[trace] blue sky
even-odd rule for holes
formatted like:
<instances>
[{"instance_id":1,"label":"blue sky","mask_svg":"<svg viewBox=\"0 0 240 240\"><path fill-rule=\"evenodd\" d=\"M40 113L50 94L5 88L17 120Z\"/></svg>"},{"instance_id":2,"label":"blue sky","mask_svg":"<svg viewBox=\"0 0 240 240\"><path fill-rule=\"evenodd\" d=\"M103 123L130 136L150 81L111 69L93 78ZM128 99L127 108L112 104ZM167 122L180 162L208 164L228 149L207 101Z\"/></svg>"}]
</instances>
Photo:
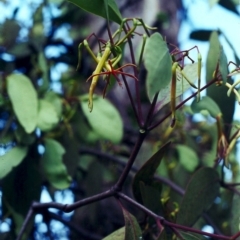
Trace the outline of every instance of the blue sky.
<instances>
[{"instance_id":1,"label":"blue sky","mask_svg":"<svg viewBox=\"0 0 240 240\"><path fill-rule=\"evenodd\" d=\"M209 46L208 42L204 42L191 40L188 37L191 31L201 29L211 30L215 30L220 29L226 36L231 43L240 58L240 49L239 45L240 39L240 17L227 10L219 5L215 5L212 7L209 6L209 1L195 0L184 0L184 4L188 9L188 15L191 21L187 21L183 22L180 29L179 40L181 49L189 49L197 44L202 56L203 65L205 65ZM223 46L225 52L227 56L228 61L234 60L233 52L229 46L224 38L220 36L220 40ZM234 118L240 121L240 107L236 101L236 106L237 110L235 112ZM205 67L202 70L202 80L205 76ZM197 52L195 55L195 60L197 60ZM238 8L240 14L240 2ZM190 56L194 57L194 54ZM231 66L231 70L234 68Z\"/></svg>"}]
</instances>

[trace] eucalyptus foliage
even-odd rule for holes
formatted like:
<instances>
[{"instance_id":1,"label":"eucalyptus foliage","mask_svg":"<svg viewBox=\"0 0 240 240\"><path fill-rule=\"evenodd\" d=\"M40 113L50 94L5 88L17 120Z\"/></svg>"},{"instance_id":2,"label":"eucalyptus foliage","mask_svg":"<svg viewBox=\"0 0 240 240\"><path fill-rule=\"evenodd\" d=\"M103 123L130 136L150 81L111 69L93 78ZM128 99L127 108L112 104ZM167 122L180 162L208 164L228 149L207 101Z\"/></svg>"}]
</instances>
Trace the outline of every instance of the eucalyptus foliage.
<instances>
[{"instance_id":1,"label":"eucalyptus foliage","mask_svg":"<svg viewBox=\"0 0 240 240\"><path fill-rule=\"evenodd\" d=\"M236 50L232 49L235 59L227 59L224 48L221 43L220 32L200 30L201 40L209 41L208 57L201 62L201 54L197 46L182 50L173 45L152 26L148 26L143 19L134 17L123 18L118 6L114 0L69 0L69 2L59 1L60 16L51 18L51 31L44 33L43 12L51 7L46 0L33 11L33 25L29 30L28 41L18 41L20 25L14 18L3 23L0 31L3 50L14 57L12 61L1 60L0 99L1 119L4 123L0 135L1 146L4 152L0 157L0 181L2 193L1 222L12 220L8 232L0 233L0 239L33 239L39 234L46 238L50 236L55 239L60 238L52 226L52 220L56 219L64 224L69 230L66 234L69 239L102 239L106 240L175 239L238 239L240 235L239 226L239 165L236 155L236 145L240 136L239 123L233 121L236 99L240 100L238 82L233 85L233 76L238 76L240 72ZM88 30L89 12L105 22L106 35L99 32L93 34ZM56 40L54 36L58 28L67 23L74 43L68 44L63 37ZM51 71L59 62L67 64L67 70L62 72L57 84L61 88L56 91L56 80L52 79ZM63 195L67 188L74 196L74 203L57 203L53 196L60 191ZM35 214L41 214L48 228L48 233L42 233L34 219ZM47 48L52 46L65 48L57 57L46 55ZM50 195L53 201L41 204L40 197L43 187ZM216 4L226 5L226 1L208 1L211 8ZM210 225L215 232L209 233L202 230L205 225ZM206 67L206 76L201 75L202 67ZM59 215L48 210L57 208ZM63 213L71 213L66 221ZM199 32L194 32L192 36L199 38ZM231 176L227 178L225 173L227 168ZM193 56L198 56L198 61L193 61ZM201 96L206 88L207 96ZM228 6L233 13L233 6ZM233 70L229 71L229 64Z\"/></svg>"}]
</instances>

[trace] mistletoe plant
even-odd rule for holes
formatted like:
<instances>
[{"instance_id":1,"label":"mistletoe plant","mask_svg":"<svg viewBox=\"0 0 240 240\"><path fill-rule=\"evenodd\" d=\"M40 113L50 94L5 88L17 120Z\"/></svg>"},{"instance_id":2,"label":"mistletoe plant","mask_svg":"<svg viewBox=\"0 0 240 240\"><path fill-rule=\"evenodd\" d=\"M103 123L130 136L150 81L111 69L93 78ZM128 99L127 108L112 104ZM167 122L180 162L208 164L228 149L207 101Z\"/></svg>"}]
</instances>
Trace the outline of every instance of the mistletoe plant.
<instances>
[{"instance_id":1,"label":"mistletoe plant","mask_svg":"<svg viewBox=\"0 0 240 240\"><path fill-rule=\"evenodd\" d=\"M76 50L78 57L77 72L82 70L86 56L90 56L90 62L94 64L94 71L83 80L77 79L73 84L62 82L64 90L62 95L49 91L49 83L46 60L42 54L37 55L41 71L43 83L35 86L29 76L15 73L7 73L2 87L1 107L12 115L2 135L16 144L4 155L0 157L0 176L2 180L3 201L5 216L11 216L14 222L17 239L26 239L32 228L33 216L38 213L42 214L47 222L49 218L55 218L79 232L79 236L85 237L84 232L49 212L49 207L65 212L78 211L83 207L114 198L123 215L125 224L111 231L101 232L97 236L89 234L88 239L123 239L127 240L138 239L207 239L238 239L240 235L239 226L239 209L238 170L235 155L235 147L240 135L238 124L230 125L232 117L226 106L232 109L234 93L240 103L240 98L237 87L240 81L233 82L231 78L240 74L240 67L232 62L228 63L222 47L218 39L218 33L213 32L210 38L210 48L206 65L207 72L206 85L201 82L202 57L197 46L187 50L181 50L170 43L140 18L123 18L114 0L69 0L78 7L89 12L105 18L108 36L105 40L93 33L81 42ZM89 175L88 195L70 204L63 204L54 202L40 203L39 198L43 181L50 191L69 188L71 183L80 181L76 169L84 170L82 163L86 155L114 163L117 167L113 170L116 176L112 177L114 183L106 189L96 194L90 190L99 184L97 171ZM130 152L126 160L114 156L118 151L122 151L120 143L123 138L123 122L118 110L107 99L113 90L114 80L119 84L117 94L127 94L138 131ZM81 163L77 163L78 153L78 145L75 141L75 134L81 139L80 144L88 143L96 149L81 147L80 152ZM16 184L21 175L25 179L17 193L9 192L9 184ZM150 152L156 152L145 159L144 151L149 138L155 141ZM109 169L104 171L96 160L88 167L109 175ZM230 183L225 180L225 168L230 168L233 176ZM194 114L201 112L206 121L197 122L193 120ZM83 88L89 87L89 94L79 94L79 85ZM201 229L207 224L213 227L212 234ZM227 214L223 215L225 205L231 206ZM105 140L111 141L111 154ZM131 191L125 189L131 179ZM228 69L230 64L235 67L229 74ZM201 96L201 92L207 89L207 96ZM70 153L68 160L63 163L64 157ZM13 130L9 127L14 122L16 126ZM189 100L193 100L190 106L185 105ZM197 63L192 59L192 55L197 57ZM45 149L39 154L39 146ZM147 93L143 98L142 89ZM30 184L26 190L25 182ZM188 89L188 95L183 95Z\"/></svg>"}]
</instances>

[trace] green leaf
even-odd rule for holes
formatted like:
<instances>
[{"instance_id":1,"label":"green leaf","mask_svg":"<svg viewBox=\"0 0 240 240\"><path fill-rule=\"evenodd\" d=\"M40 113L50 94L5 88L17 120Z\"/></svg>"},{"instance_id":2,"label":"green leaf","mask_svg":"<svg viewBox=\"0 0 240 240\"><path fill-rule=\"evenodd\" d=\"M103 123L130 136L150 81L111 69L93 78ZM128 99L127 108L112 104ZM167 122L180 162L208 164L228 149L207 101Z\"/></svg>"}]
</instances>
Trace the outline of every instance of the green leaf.
<instances>
[{"instance_id":1,"label":"green leaf","mask_svg":"<svg viewBox=\"0 0 240 240\"><path fill-rule=\"evenodd\" d=\"M213 77L214 72L216 69L219 58L220 50L220 43L218 38L218 34L215 30L211 35L210 38L210 44L208 53L207 57L206 66L206 77L207 81L210 81Z\"/></svg>"},{"instance_id":2,"label":"green leaf","mask_svg":"<svg viewBox=\"0 0 240 240\"><path fill-rule=\"evenodd\" d=\"M143 202L144 206L148 208L150 210L159 215L162 209L161 198L161 183L157 182L156 182L150 186L141 181L140 182L140 187L141 195Z\"/></svg>"},{"instance_id":3,"label":"green leaf","mask_svg":"<svg viewBox=\"0 0 240 240\"><path fill-rule=\"evenodd\" d=\"M52 185L53 186L58 189L63 189L68 188L71 182L71 178L68 174L65 166L62 161L62 157L65 152L65 151L61 144L58 142L52 139L45 139L45 151L41 160L42 167L46 177L48 180Z\"/></svg>"},{"instance_id":4,"label":"green leaf","mask_svg":"<svg viewBox=\"0 0 240 240\"><path fill-rule=\"evenodd\" d=\"M239 230L240 222L240 206L239 195L237 195L235 194L232 201L231 218L231 230L232 234L236 234L240 229Z\"/></svg>"},{"instance_id":5,"label":"green leaf","mask_svg":"<svg viewBox=\"0 0 240 240\"><path fill-rule=\"evenodd\" d=\"M14 111L20 123L23 127L27 133L29 133L33 132L36 127L37 121L38 102L37 98L37 94L35 89L30 79L24 75L20 74L12 74L7 77L7 90L11 101L13 106Z\"/></svg>"},{"instance_id":6,"label":"green leaf","mask_svg":"<svg viewBox=\"0 0 240 240\"><path fill-rule=\"evenodd\" d=\"M44 52L40 52L38 55L38 67L39 67L42 74L42 83L40 87L39 86L39 91L42 92L46 92L49 87L49 68L50 68L48 63L44 54Z\"/></svg>"},{"instance_id":7,"label":"green leaf","mask_svg":"<svg viewBox=\"0 0 240 240\"><path fill-rule=\"evenodd\" d=\"M166 144L153 155L140 169L136 174L133 180L132 189L133 189L133 193L135 198L138 202L143 203L143 200L141 194L140 186L140 182L142 182L148 185L151 185L152 183L153 177L164 155L166 151L169 147L171 143L170 142Z\"/></svg>"},{"instance_id":8,"label":"green leaf","mask_svg":"<svg viewBox=\"0 0 240 240\"><path fill-rule=\"evenodd\" d=\"M212 7L220 1L218 0L208 0L210 8L211 7Z\"/></svg>"},{"instance_id":9,"label":"green leaf","mask_svg":"<svg viewBox=\"0 0 240 240\"><path fill-rule=\"evenodd\" d=\"M20 144L27 145L32 145L36 139L36 136L34 132L30 134L26 133L24 130L22 126L18 126L18 127L14 132L14 134L18 143Z\"/></svg>"},{"instance_id":10,"label":"green leaf","mask_svg":"<svg viewBox=\"0 0 240 240\"><path fill-rule=\"evenodd\" d=\"M92 112L89 112L88 103L88 96L87 94L80 97L79 96L81 106L84 114L93 130L99 137L99 139L103 139L111 141L114 143L118 143L121 141L123 134L123 123L120 115L116 108L107 100L95 95L94 100L94 108Z\"/></svg>"},{"instance_id":11,"label":"green leaf","mask_svg":"<svg viewBox=\"0 0 240 240\"><path fill-rule=\"evenodd\" d=\"M27 147L14 147L5 154L1 156L0 157L0 179L6 176L12 169L13 168L19 165L25 157L27 153L28 149Z\"/></svg>"},{"instance_id":12,"label":"green leaf","mask_svg":"<svg viewBox=\"0 0 240 240\"><path fill-rule=\"evenodd\" d=\"M125 226L115 231L103 239L101 240L125 240Z\"/></svg>"},{"instance_id":13,"label":"green leaf","mask_svg":"<svg viewBox=\"0 0 240 240\"><path fill-rule=\"evenodd\" d=\"M42 131L48 131L55 127L59 121L59 118L55 108L51 103L45 100L41 99L40 101L39 99L39 111L37 125Z\"/></svg>"},{"instance_id":14,"label":"green leaf","mask_svg":"<svg viewBox=\"0 0 240 240\"><path fill-rule=\"evenodd\" d=\"M142 233L139 225L135 217L122 207L125 222L125 226L115 231L103 239L104 240L137 240L141 239Z\"/></svg>"},{"instance_id":15,"label":"green leaf","mask_svg":"<svg viewBox=\"0 0 240 240\"><path fill-rule=\"evenodd\" d=\"M200 30L195 30L191 31L189 38L193 40L202 41L209 41L210 37L211 33L212 35L213 30L199 29ZM219 33L221 32L219 31L218 31Z\"/></svg>"},{"instance_id":16,"label":"green leaf","mask_svg":"<svg viewBox=\"0 0 240 240\"><path fill-rule=\"evenodd\" d=\"M200 240L207 239L202 236L197 234L185 232L182 232L180 233L183 238L177 238L177 240L183 239L186 240Z\"/></svg>"},{"instance_id":17,"label":"green leaf","mask_svg":"<svg viewBox=\"0 0 240 240\"><path fill-rule=\"evenodd\" d=\"M106 15L107 22L109 22L109 15L108 4L109 0L104 0L104 3Z\"/></svg>"},{"instance_id":18,"label":"green leaf","mask_svg":"<svg viewBox=\"0 0 240 240\"><path fill-rule=\"evenodd\" d=\"M6 19L2 25L1 24L0 33L0 38L1 46L7 48L7 49L10 48L15 45L16 40L19 34L19 32L21 28L19 25L19 23L13 18L11 19Z\"/></svg>"},{"instance_id":19,"label":"green leaf","mask_svg":"<svg viewBox=\"0 0 240 240\"><path fill-rule=\"evenodd\" d=\"M237 16L238 17L239 17L239 13L237 7L234 5L233 0L221 0L220 2L219 0L219 5L220 5L226 9L227 10L231 11L231 12L236 14ZM238 1L238 5L239 7L239 3Z\"/></svg>"},{"instance_id":20,"label":"green leaf","mask_svg":"<svg viewBox=\"0 0 240 240\"><path fill-rule=\"evenodd\" d=\"M201 101L198 102L197 99L194 100L191 105L191 108L194 113L198 113L204 110L207 110L210 115L214 118L215 118L219 115L223 115L221 113L221 111L218 106L215 102L215 101L210 98L211 97L205 96L203 97L202 97Z\"/></svg>"},{"instance_id":21,"label":"green leaf","mask_svg":"<svg viewBox=\"0 0 240 240\"><path fill-rule=\"evenodd\" d=\"M85 142L89 144L93 144L100 140L101 138L91 127L84 115L82 111L77 111L74 116L71 122L73 127L73 129L76 135L80 140L81 142Z\"/></svg>"},{"instance_id":22,"label":"green leaf","mask_svg":"<svg viewBox=\"0 0 240 240\"><path fill-rule=\"evenodd\" d=\"M61 117L62 115L62 99L55 93L56 92L51 91L47 92L44 96L44 100L45 100L51 103L54 107L58 117Z\"/></svg>"},{"instance_id":23,"label":"green leaf","mask_svg":"<svg viewBox=\"0 0 240 240\"><path fill-rule=\"evenodd\" d=\"M84 160L82 161L83 156L79 154L79 147L80 143L79 142L75 137L76 137L75 131L73 128L74 134L74 135L69 134L68 130L66 128L65 130L59 139L58 139L64 147L66 152L63 156L63 161L67 168L68 173L72 176L74 176L78 170L78 165L79 161L80 163L84 162ZM81 160L81 161L78 160L82 159ZM89 163L89 162L90 161L86 162Z\"/></svg>"},{"instance_id":24,"label":"green leaf","mask_svg":"<svg viewBox=\"0 0 240 240\"><path fill-rule=\"evenodd\" d=\"M220 46L220 50L219 65L219 70L222 76L222 80L224 84L227 82L227 76L229 72L228 69L228 63L227 58L225 54L222 46Z\"/></svg>"},{"instance_id":25,"label":"green leaf","mask_svg":"<svg viewBox=\"0 0 240 240\"><path fill-rule=\"evenodd\" d=\"M7 201L4 201L4 204L8 210L11 215L12 215L15 226L16 224L15 229L15 234L17 235L19 232L22 226L22 224L24 221L24 217L20 214L15 211L8 203Z\"/></svg>"},{"instance_id":26,"label":"green leaf","mask_svg":"<svg viewBox=\"0 0 240 240\"><path fill-rule=\"evenodd\" d=\"M212 85L207 88L207 95L213 99L218 105L222 113L223 119L225 123L230 124L232 123L235 105L235 95L231 94L229 98L226 93L228 89L224 86L218 86ZM216 68L219 58L223 58L220 61L224 62L225 61L223 56L221 57L221 48L217 32L213 32L211 35L210 39L210 43L206 64L206 79L208 83L213 77L213 74ZM231 84L233 83L232 78L227 81ZM224 69L224 64L221 68L221 69L224 73L223 67ZM229 132L228 128L226 130Z\"/></svg>"},{"instance_id":27,"label":"green leaf","mask_svg":"<svg viewBox=\"0 0 240 240\"><path fill-rule=\"evenodd\" d=\"M125 225L125 236L124 240L137 240L141 239L142 233L141 229L135 217L131 214L125 209L122 207L124 217Z\"/></svg>"},{"instance_id":28,"label":"green leaf","mask_svg":"<svg viewBox=\"0 0 240 240\"><path fill-rule=\"evenodd\" d=\"M80 8L86 11L102 17L106 19L108 19L107 14L103 0L87 0L89 1L83 0L68 0ZM113 0L108 0L108 7L109 19L119 24L121 24L122 20L122 17L117 5L115 1Z\"/></svg>"},{"instance_id":29,"label":"green leaf","mask_svg":"<svg viewBox=\"0 0 240 240\"><path fill-rule=\"evenodd\" d=\"M161 232L159 236L158 235L157 240L172 240L173 238L173 234L171 233L171 229L170 229L167 227L165 227Z\"/></svg>"},{"instance_id":30,"label":"green leaf","mask_svg":"<svg viewBox=\"0 0 240 240\"><path fill-rule=\"evenodd\" d=\"M147 93L150 100L151 101L156 93L168 85L171 80L172 76L172 61L167 44L159 33L155 33L151 35L151 36L147 41L145 49L143 59L144 57L145 66L147 70L147 78L146 83Z\"/></svg>"},{"instance_id":31,"label":"green leaf","mask_svg":"<svg viewBox=\"0 0 240 240\"><path fill-rule=\"evenodd\" d=\"M171 81L167 86L160 90L158 97L156 108L159 110L160 109L165 105L170 102L171 98ZM196 63L192 64L189 64L184 66L183 70L182 70L185 75L191 83L192 85L197 80L198 74L198 64ZM180 72L181 71L177 70L177 80L176 93L176 97L178 97L181 95L191 87L191 86L186 80Z\"/></svg>"},{"instance_id":32,"label":"green leaf","mask_svg":"<svg viewBox=\"0 0 240 240\"><path fill-rule=\"evenodd\" d=\"M38 155L33 149L29 149L28 153L24 160L5 177L1 182L3 197L3 215L5 216L12 215L14 221L13 226L15 226L17 232L24 222L20 221L25 218L33 201L39 201L40 199L42 179L39 169ZM29 225L31 231L31 227L34 222L34 218L32 218Z\"/></svg>"},{"instance_id":33,"label":"green leaf","mask_svg":"<svg viewBox=\"0 0 240 240\"><path fill-rule=\"evenodd\" d=\"M179 211L177 217L176 223L186 226L191 226L194 224L204 211L208 210L217 196L219 192L219 177L217 171L211 168L204 167L198 170L192 177L189 182L183 198L181 203L179 207Z\"/></svg>"},{"instance_id":34,"label":"green leaf","mask_svg":"<svg viewBox=\"0 0 240 240\"><path fill-rule=\"evenodd\" d=\"M179 144L178 144L175 146L178 153L178 158L181 164L187 170L191 172L195 170L195 169L198 165L198 157L194 151L190 148L187 146Z\"/></svg>"}]
</instances>

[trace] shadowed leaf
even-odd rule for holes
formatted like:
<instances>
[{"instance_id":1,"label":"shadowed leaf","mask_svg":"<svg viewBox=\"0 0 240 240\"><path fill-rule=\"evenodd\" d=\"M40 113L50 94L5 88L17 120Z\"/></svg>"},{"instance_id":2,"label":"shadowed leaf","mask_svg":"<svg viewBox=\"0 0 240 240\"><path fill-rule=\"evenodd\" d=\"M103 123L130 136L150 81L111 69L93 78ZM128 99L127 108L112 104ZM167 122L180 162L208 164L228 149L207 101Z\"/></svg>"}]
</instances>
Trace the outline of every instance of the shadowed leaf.
<instances>
[{"instance_id":1,"label":"shadowed leaf","mask_svg":"<svg viewBox=\"0 0 240 240\"><path fill-rule=\"evenodd\" d=\"M65 152L65 151L61 144L58 142L52 139L45 139L45 151L41 160L42 167L46 177L48 180L55 188L59 189L63 189L68 188L71 182L71 177L68 175L66 167L63 163L62 160L62 156Z\"/></svg>"},{"instance_id":2,"label":"shadowed leaf","mask_svg":"<svg viewBox=\"0 0 240 240\"><path fill-rule=\"evenodd\" d=\"M192 149L187 146L179 144L177 144L176 147L176 149L178 153L178 157L179 161L183 167L187 170L191 172L197 167L198 163L198 158L196 154Z\"/></svg>"},{"instance_id":3,"label":"shadowed leaf","mask_svg":"<svg viewBox=\"0 0 240 240\"><path fill-rule=\"evenodd\" d=\"M222 76L222 80L224 84L227 82L227 76L229 72L228 69L228 63L227 58L225 54L222 46L220 46L220 51L219 66L219 70Z\"/></svg>"},{"instance_id":4,"label":"shadowed leaf","mask_svg":"<svg viewBox=\"0 0 240 240\"><path fill-rule=\"evenodd\" d=\"M212 85L207 88L207 95L213 99L218 105L222 113L223 118L225 123L230 124L232 123L235 105L235 98L234 94L231 94L229 98L227 95L227 90L228 90L224 85L220 86L219 86ZM206 68L206 79L208 83L213 77L213 74L216 69L220 56L221 52L221 48L217 32L213 32L211 35L210 40L210 44L208 53L207 57ZM232 84L232 80L230 79L227 81L231 84ZM226 127L226 132L229 132L227 125ZM224 66L220 68L223 70ZM220 60L223 62L223 60L226 61L224 59Z\"/></svg>"},{"instance_id":5,"label":"shadowed leaf","mask_svg":"<svg viewBox=\"0 0 240 240\"><path fill-rule=\"evenodd\" d=\"M240 217L240 205L239 196L235 194L232 201L231 218L231 228L232 234L237 234L235 233L239 232L240 220L239 215Z\"/></svg>"},{"instance_id":6,"label":"shadowed leaf","mask_svg":"<svg viewBox=\"0 0 240 240\"><path fill-rule=\"evenodd\" d=\"M83 0L69 0L69 2L71 2L80 8L81 8L86 11L102 17L106 19L108 19L107 14L103 0L87 0L89 1ZM122 19L121 13L120 13L115 1L113 0L108 0L108 9L109 19L121 25Z\"/></svg>"},{"instance_id":7,"label":"shadowed leaf","mask_svg":"<svg viewBox=\"0 0 240 240\"><path fill-rule=\"evenodd\" d=\"M169 147L171 143L170 142L166 144L151 157L140 169L136 174L133 180L132 189L133 189L133 193L135 198L138 202L143 203L143 200L141 196L140 186L140 182L142 182L148 185L151 185L152 183L153 177L164 155L166 151Z\"/></svg>"},{"instance_id":8,"label":"shadowed leaf","mask_svg":"<svg viewBox=\"0 0 240 240\"><path fill-rule=\"evenodd\" d=\"M101 240L125 240L125 226L115 231L106 237Z\"/></svg>"},{"instance_id":9,"label":"shadowed leaf","mask_svg":"<svg viewBox=\"0 0 240 240\"><path fill-rule=\"evenodd\" d=\"M219 0L219 5L220 5L226 9L238 15L239 17L239 13L235 5L232 1L228 0ZM238 3L239 5L239 2Z\"/></svg>"},{"instance_id":10,"label":"shadowed leaf","mask_svg":"<svg viewBox=\"0 0 240 240\"><path fill-rule=\"evenodd\" d=\"M196 234L185 232L181 232L181 236L182 236L184 240L202 240L207 239L202 236L198 234ZM177 238L177 240L180 240L180 238Z\"/></svg>"},{"instance_id":11,"label":"shadowed leaf","mask_svg":"<svg viewBox=\"0 0 240 240\"><path fill-rule=\"evenodd\" d=\"M215 101L210 98L211 97L205 96L198 102L197 99L194 100L191 105L191 108L194 113L198 113L204 110L207 110L210 115L214 118L215 118L219 115L223 115L221 113L221 111Z\"/></svg>"},{"instance_id":12,"label":"shadowed leaf","mask_svg":"<svg viewBox=\"0 0 240 240\"><path fill-rule=\"evenodd\" d=\"M135 217L131 214L125 209L122 207L124 217L125 225L125 236L124 240L139 240L142 235L142 232L140 227Z\"/></svg>"},{"instance_id":13,"label":"shadowed leaf","mask_svg":"<svg viewBox=\"0 0 240 240\"><path fill-rule=\"evenodd\" d=\"M143 202L144 206L145 206L152 211L157 214L160 214L161 209L162 211L161 196L161 183L157 182L156 182L150 186L141 181L140 183L140 187L141 195Z\"/></svg>"},{"instance_id":14,"label":"shadowed leaf","mask_svg":"<svg viewBox=\"0 0 240 240\"><path fill-rule=\"evenodd\" d=\"M190 36L190 39L201 41L209 41L211 34L213 31L214 30L210 30L200 29L201 30L196 30L191 32L189 38ZM220 33L220 31L217 32Z\"/></svg>"},{"instance_id":15,"label":"shadowed leaf","mask_svg":"<svg viewBox=\"0 0 240 240\"><path fill-rule=\"evenodd\" d=\"M198 170L192 177L189 182L187 187L183 198L181 203L179 207L179 211L177 217L176 223L187 226L191 226L194 224L204 211L205 211L210 207L217 196L219 192L219 178L218 174L214 169L205 167Z\"/></svg>"},{"instance_id":16,"label":"shadowed leaf","mask_svg":"<svg viewBox=\"0 0 240 240\"><path fill-rule=\"evenodd\" d=\"M26 156L28 148L26 147L14 147L5 154L1 156L0 157L0 179L6 176L12 169L14 167L18 166L24 158Z\"/></svg>"},{"instance_id":17,"label":"shadowed leaf","mask_svg":"<svg viewBox=\"0 0 240 240\"><path fill-rule=\"evenodd\" d=\"M3 213L5 216L12 215L14 223L13 226L15 226L15 231L19 231L19 230L22 225L23 221L22 221L25 217L33 201L40 201L41 186L42 180L40 172L39 167L37 155L33 151L29 150L27 155L18 167L13 169L6 177L2 179L2 183L1 183L4 202L3 200ZM32 225L34 219L31 219L29 225Z\"/></svg>"}]
</instances>

